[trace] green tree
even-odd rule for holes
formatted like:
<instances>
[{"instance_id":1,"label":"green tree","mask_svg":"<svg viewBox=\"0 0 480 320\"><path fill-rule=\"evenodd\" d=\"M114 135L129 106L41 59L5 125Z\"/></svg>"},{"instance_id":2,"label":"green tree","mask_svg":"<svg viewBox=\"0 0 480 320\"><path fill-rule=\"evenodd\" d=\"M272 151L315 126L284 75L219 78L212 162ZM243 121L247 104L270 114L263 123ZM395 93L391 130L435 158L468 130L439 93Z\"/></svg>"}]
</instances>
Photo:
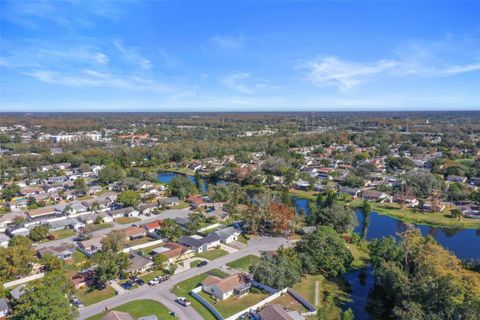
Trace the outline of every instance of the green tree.
<instances>
[{"instance_id":1,"label":"green tree","mask_svg":"<svg viewBox=\"0 0 480 320\"><path fill-rule=\"evenodd\" d=\"M350 208L346 206L336 204L331 206L322 208L316 208L311 214L308 219L309 223L312 225L320 225L329 226L333 228L340 233L344 233L352 230L358 223L355 212Z\"/></svg>"},{"instance_id":2,"label":"green tree","mask_svg":"<svg viewBox=\"0 0 480 320\"><path fill-rule=\"evenodd\" d=\"M158 254L154 256L153 261L157 269L162 270L166 268L168 263L168 260L166 256L162 254Z\"/></svg>"},{"instance_id":3,"label":"green tree","mask_svg":"<svg viewBox=\"0 0 480 320\"><path fill-rule=\"evenodd\" d=\"M74 189L80 193L85 194L87 191L87 187L84 178L79 178L75 180L74 179L73 185Z\"/></svg>"},{"instance_id":4,"label":"green tree","mask_svg":"<svg viewBox=\"0 0 480 320\"><path fill-rule=\"evenodd\" d=\"M36 242L39 241L46 239L49 233L50 227L51 226L47 225L43 224L44 225L38 225L34 227L30 230L29 237L31 240Z\"/></svg>"},{"instance_id":5,"label":"green tree","mask_svg":"<svg viewBox=\"0 0 480 320\"><path fill-rule=\"evenodd\" d=\"M11 201L12 199L20 194L20 188L18 185L14 184L7 186L6 187L2 189L2 195L3 199L7 201Z\"/></svg>"},{"instance_id":6,"label":"green tree","mask_svg":"<svg viewBox=\"0 0 480 320\"><path fill-rule=\"evenodd\" d=\"M107 166L99 172L99 181L104 184L108 184L114 182L119 181L125 177L125 171L118 166L117 165L113 165L111 166Z\"/></svg>"},{"instance_id":7,"label":"green tree","mask_svg":"<svg viewBox=\"0 0 480 320\"><path fill-rule=\"evenodd\" d=\"M181 228L180 227L175 221L175 220L169 218L165 218L167 219L164 219L160 227L159 231L162 236L170 240L171 241L175 241L180 237L181 237L183 233Z\"/></svg>"},{"instance_id":8,"label":"green tree","mask_svg":"<svg viewBox=\"0 0 480 320\"><path fill-rule=\"evenodd\" d=\"M37 260L35 253L33 249L31 240L23 236L16 236L11 239L7 248L0 247L0 281L6 281L14 279L18 277L27 275L31 272L33 265Z\"/></svg>"},{"instance_id":9,"label":"green tree","mask_svg":"<svg viewBox=\"0 0 480 320\"><path fill-rule=\"evenodd\" d=\"M51 272L41 279L30 283L27 285L23 295L15 302L11 318L13 320L69 320L78 318L78 311L69 301L68 296L73 293L73 289L71 283L64 273L56 272Z\"/></svg>"},{"instance_id":10,"label":"green tree","mask_svg":"<svg viewBox=\"0 0 480 320\"><path fill-rule=\"evenodd\" d=\"M65 261L55 256L50 254L46 254L41 258L40 263L42 264L43 268L46 272L59 271L63 270L65 266Z\"/></svg>"},{"instance_id":11,"label":"green tree","mask_svg":"<svg viewBox=\"0 0 480 320\"><path fill-rule=\"evenodd\" d=\"M297 245L297 250L304 272L311 274L316 274L321 273L329 277L334 277L346 271L353 261L353 257L350 251L346 246L345 241L331 227L321 226L316 229L313 233L304 235L301 240Z\"/></svg>"},{"instance_id":12,"label":"green tree","mask_svg":"<svg viewBox=\"0 0 480 320\"><path fill-rule=\"evenodd\" d=\"M140 197L139 193L136 192L131 190L120 192L117 197L117 202L121 203L124 207L132 207L138 205L140 202Z\"/></svg>"},{"instance_id":13,"label":"green tree","mask_svg":"<svg viewBox=\"0 0 480 320\"><path fill-rule=\"evenodd\" d=\"M348 309L342 312L341 316L341 320L354 320L355 318L353 311L351 308L348 308Z\"/></svg>"},{"instance_id":14,"label":"green tree","mask_svg":"<svg viewBox=\"0 0 480 320\"><path fill-rule=\"evenodd\" d=\"M300 262L294 249L286 249L282 247L274 254L263 252L259 261L255 265L250 266L249 270L252 274L254 279L259 282L274 288L281 289L292 286L296 282L298 281L301 275L300 268Z\"/></svg>"},{"instance_id":15,"label":"green tree","mask_svg":"<svg viewBox=\"0 0 480 320\"><path fill-rule=\"evenodd\" d=\"M184 199L186 196L194 194L198 191L192 181L185 176L178 176L171 180L171 182L167 185L168 189L172 194L177 196L181 199Z\"/></svg>"}]
</instances>

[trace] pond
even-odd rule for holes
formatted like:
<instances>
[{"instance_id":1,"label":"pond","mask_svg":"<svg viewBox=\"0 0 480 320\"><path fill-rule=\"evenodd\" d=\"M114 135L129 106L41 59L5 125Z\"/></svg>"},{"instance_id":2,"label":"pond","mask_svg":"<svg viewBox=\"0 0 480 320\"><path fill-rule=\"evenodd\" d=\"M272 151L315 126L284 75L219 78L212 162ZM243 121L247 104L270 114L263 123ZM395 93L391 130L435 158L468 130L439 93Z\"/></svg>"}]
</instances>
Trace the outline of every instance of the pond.
<instances>
[{"instance_id":1,"label":"pond","mask_svg":"<svg viewBox=\"0 0 480 320\"><path fill-rule=\"evenodd\" d=\"M433 227L424 225L415 225L425 235L431 235L436 241L456 255L459 259L480 259L480 230L470 229L457 229ZM351 308L355 315L355 319L363 320L371 319L365 308L367 304L369 293L374 289L374 280L372 274L372 268L369 266L365 268L354 270L343 275L345 279L349 284L351 289L351 301L342 306L343 310ZM407 225L400 220L373 212L369 214L369 222L365 231L364 229L364 217L358 209L356 213L359 224L355 230L360 235L365 232L365 236L368 240L390 236L398 237L398 233L405 231ZM304 213L308 215L310 211L308 200L294 197L293 200L298 213Z\"/></svg>"},{"instance_id":2,"label":"pond","mask_svg":"<svg viewBox=\"0 0 480 320\"><path fill-rule=\"evenodd\" d=\"M171 172L163 171L165 172L159 172L157 176L157 180L161 183L167 184L171 182L175 177L180 176L187 176L195 185L195 176L189 175L185 175L181 173ZM202 190L200 190L204 195L208 190L208 188L209 184L218 185L226 185L228 182L224 180L220 179L214 180L207 180L203 178L200 179L200 180L202 184Z\"/></svg>"}]
</instances>

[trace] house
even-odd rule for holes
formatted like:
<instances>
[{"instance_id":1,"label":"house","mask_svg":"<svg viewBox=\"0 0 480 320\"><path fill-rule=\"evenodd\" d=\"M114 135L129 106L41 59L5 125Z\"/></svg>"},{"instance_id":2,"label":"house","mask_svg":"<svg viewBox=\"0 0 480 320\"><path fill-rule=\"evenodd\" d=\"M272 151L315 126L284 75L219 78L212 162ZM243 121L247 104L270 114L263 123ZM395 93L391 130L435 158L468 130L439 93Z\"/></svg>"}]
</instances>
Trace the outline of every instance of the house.
<instances>
[{"instance_id":1,"label":"house","mask_svg":"<svg viewBox=\"0 0 480 320\"><path fill-rule=\"evenodd\" d=\"M166 257L169 264L175 263L193 257L195 253L194 251L187 247L178 243L168 242L165 246L153 249L152 252L153 255L160 254L164 255Z\"/></svg>"},{"instance_id":2,"label":"house","mask_svg":"<svg viewBox=\"0 0 480 320\"><path fill-rule=\"evenodd\" d=\"M185 200L189 203L190 203L193 208L197 208L204 207L207 205L203 198L202 198L198 196L190 196Z\"/></svg>"},{"instance_id":3,"label":"house","mask_svg":"<svg viewBox=\"0 0 480 320\"><path fill-rule=\"evenodd\" d=\"M58 204L54 206L57 211L62 212L63 212L68 215L74 215L86 212L88 211L88 207L78 201L73 201L73 202L66 204Z\"/></svg>"},{"instance_id":4,"label":"house","mask_svg":"<svg viewBox=\"0 0 480 320\"><path fill-rule=\"evenodd\" d=\"M8 202L8 207L11 209L15 209L23 207L26 207L28 203L28 199L24 197L20 198L18 198L11 200L13 201Z\"/></svg>"},{"instance_id":5,"label":"house","mask_svg":"<svg viewBox=\"0 0 480 320\"><path fill-rule=\"evenodd\" d=\"M159 230L162 224L162 220L156 220L151 222L150 222L143 225L143 227L146 231L150 233L154 233L157 230Z\"/></svg>"},{"instance_id":6,"label":"house","mask_svg":"<svg viewBox=\"0 0 480 320\"><path fill-rule=\"evenodd\" d=\"M267 304L265 307L260 310L257 314L259 320L294 320L294 318L289 315L282 305L276 304Z\"/></svg>"},{"instance_id":7,"label":"house","mask_svg":"<svg viewBox=\"0 0 480 320\"><path fill-rule=\"evenodd\" d=\"M101 320L135 320L129 313L125 312L117 311L114 310L110 311L101 318Z\"/></svg>"},{"instance_id":8,"label":"house","mask_svg":"<svg viewBox=\"0 0 480 320\"><path fill-rule=\"evenodd\" d=\"M144 180L146 181L141 181L141 182L137 184L137 189L142 190L147 190L153 188L154 186L152 182L148 181Z\"/></svg>"},{"instance_id":9,"label":"house","mask_svg":"<svg viewBox=\"0 0 480 320\"><path fill-rule=\"evenodd\" d=\"M147 231L142 227L131 226L123 230L124 236L125 234L126 241L133 240L145 237Z\"/></svg>"},{"instance_id":10,"label":"house","mask_svg":"<svg viewBox=\"0 0 480 320\"><path fill-rule=\"evenodd\" d=\"M201 163L197 162L192 162L192 163L188 165L188 168L194 171L197 171L202 169L203 167Z\"/></svg>"},{"instance_id":11,"label":"house","mask_svg":"<svg viewBox=\"0 0 480 320\"><path fill-rule=\"evenodd\" d=\"M76 290L87 287L92 281L94 278L94 271L82 271L77 273L71 277L71 280Z\"/></svg>"},{"instance_id":12,"label":"house","mask_svg":"<svg viewBox=\"0 0 480 320\"><path fill-rule=\"evenodd\" d=\"M49 254L55 256L60 259L65 260L71 259L73 254L76 250L75 246L71 243L65 243L55 246L49 246L41 248L38 251L40 258L44 257L44 256Z\"/></svg>"},{"instance_id":13,"label":"house","mask_svg":"<svg viewBox=\"0 0 480 320\"><path fill-rule=\"evenodd\" d=\"M299 180L295 182L295 187L300 190L307 190L311 186L310 182L303 180Z\"/></svg>"},{"instance_id":14,"label":"house","mask_svg":"<svg viewBox=\"0 0 480 320\"><path fill-rule=\"evenodd\" d=\"M0 216L0 231L4 231L8 225L13 223L15 220L20 219L22 220L26 218L25 214L19 212L13 213L15 212L8 212L10 213L6 213Z\"/></svg>"},{"instance_id":15,"label":"house","mask_svg":"<svg viewBox=\"0 0 480 320\"><path fill-rule=\"evenodd\" d=\"M466 179L468 178L459 176L454 175L450 175L447 177L447 181L451 182L464 183L468 180Z\"/></svg>"},{"instance_id":16,"label":"house","mask_svg":"<svg viewBox=\"0 0 480 320\"><path fill-rule=\"evenodd\" d=\"M104 236L96 236L89 239L82 241L77 244L78 246L81 250L82 251L88 255L89 255L93 254L102 249L102 240Z\"/></svg>"},{"instance_id":17,"label":"house","mask_svg":"<svg viewBox=\"0 0 480 320\"><path fill-rule=\"evenodd\" d=\"M402 195L398 194L393 197L393 201L400 204L405 205L412 208L418 206L419 202L416 198L415 196L410 196Z\"/></svg>"},{"instance_id":18,"label":"house","mask_svg":"<svg viewBox=\"0 0 480 320\"><path fill-rule=\"evenodd\" d=\"M22 188L20 191L21 194L27 197L39 194L45 192L43 188L38 187L34 187L29 186Z\"/></svg>"},{"instance_id":19,"label":"house","mask_svg":"<svg viewBox=\"0 0 480 320\"><path fill-rule=\"evenodd\" d=\"M445 210L446 206L447 205L443 202L431 201L425 201L422 208L423 211L432 212L442 212Z\"/></svg>"},{"instance_id":20,"label":"house","mask_svg":"<svg viewBox=\"0 0 480 320\"><path fill-rule=\"evenodd\" d=\"M228 227L214 232L220 239L221 242L227 244L238 240L239 235L240 237L241 231L232 227Z\"/></svg>"},{"instance_id":21,"label":"house","mask_svg":"<svg viewBox=\"0 0 480 320\"><path fill-rule=\"evenodd\" d=\"M131 250L129 253L129 259L128 257L129 265L124 272L134 274L139 274L144 273L152 268L154 265L153 261L143 256L136 253L135 251Z\"/></svg>"},{"instance_id":22,"label":"house","mask_svg":"<svg viewBox=\"0 0 480 320\"><path fill-rule=\"evenodd\" d=\"M11 291L10 290L10 295L14 300L18 300L25 292L25 290L26 284L22 284L16 287Z\"/></svg>"},{"instance_id":23,"label":"house","mask_svg":"<svg viewBox=\"0 0 480 320\"><path fill-rule=\"evenodd\" d=\"M206 237L202 237L197 235L189 236L183 236L178 239L178 243L182 244L193 249L198 253L204 252L211 248L215 247L220 245L220 237L214 233L209 233Z\"/></svg>"},{"instance_id":24,"label":"house","mask_svg":"<svg viewBox=\"0 0 480 320\"><path fill-rule=\"evenodd\" d=\"M10 308L5 298L0 298L0 319L6 319L8 315L10 312Z\"/></svg>"},{"instance_id":25,"label":"house","mask_svg":"<svg viewBox=\"0 0 480 320\"><path fill-rule=\"evenodd\" d=\"M13 229L8 228L6 231L9 236L12 237L21 235L22 236L28 236L30 232L27 228L21 227L17 228L11 228Z\"/></svg>"},{"instance_id":26,"label":"house","mask_svg":"<svg viewBox=\"0 0 480 320\"><path fill-rule=\"evenodd\" d=\"M70 228L78 232L81 229L85 227L85 224L78 219L76 218L73 218L69 219L54 221L49 222L50 227L50 231L55 231L62 230L66 228Z\"/></svg>"},{"instance_id":27,"label":"house","mask_svg":"<svg viewBox=\"0 0 480 320\"><path fill-rule=\"evenodd\" d=\"M353 197L357 197L360 192L360 189L356 188L349 187L343 186L339 188L339 192L342 193L350 195Z\"/></svg>"},{"instance_id":28,"label":"house","mask_svg":"<svg viewBox=\"0 0 480 320\"><path fill-rule=\"evenodd\" d=\"M220 300L224 300L228 298L233 295L238 296L242 296L248 293L251 286L250 281L246 275L241 273L237 273L229 276L223 279L219 277L210 275L201 283L203 291L214 296Z\"/></svg>"},{"instance_id":29,"label":"house","mask_svg":"<svg viewBox=\"0 0 480 320\"><path fill-rule=\"evenodd\" d=\"M157 207L156 203L142 203L137 206L137 210L142 214L148 214L152 213L155 208L157 208Z\"/></svg>"},{"instance_id":30,"label":"house","mask_svg":"<svg viewBox=\"0 0 480 320\"><path fill-rule=\"evenodd\" d=\"M98 185L93 185L95 186L90 186L88 189L88 194L92 195L97 194L101 192L102 192L103 188L102 187Z\"/></svg>"},{"instance_id":31,"label":"house","mask_svg":"<svg viewBox=\"0 0 480 320\"><path fill-rule=\"evenodd\" d=\"M386 200L388 197L389 196L385 193L380 191L368 189L362 192L362 199L365 200L378 201L382 202Z\"/></svg>"},{"instance_id":32,"label":"house","mask_svg":"<svg viewBox=\"0 0 480 320\"><path fill-rule=\"evenodd\" d=\"M126 207L128 208L123 208L115 210L110 211L109 215L114 219L122 217L138 217L139 213L135 208L131 207Z\"/></svg>"},{"instance_id":33,"label":"house","mask_svg":"<svg viewBox=\"0 0 480 320\"><path fill-rule=\"evenodd\" d=\"M34 219L41 218L48 216L55 215L59 213L54 206L47 206L41 208L30 210L27 211L27 214L30 219Z\"/></svg>"},{"instance_id":34,"label":"house","mask_svg":"<svg viewBox=\"0 0 480 320\"><path fill-rule=\"evenodd\" d=\"M168 198L160 199L159 202L160 203L162 207L166 207L169 208L174 206L178 206L180 203L180 201L178 197L170 197Z\"/></svg>"},{"instance_id":35,"label":"house","mask_svg":"<svg viewBox=\"0 0 480 320\"><path fill-rule=\"evenodd\" d=\"M5 234L4 233L0 233L0 247L4 247L4 248L8 247L9 241L10 241L10 237L9 237Z\"/></svg>"}]
</instances>

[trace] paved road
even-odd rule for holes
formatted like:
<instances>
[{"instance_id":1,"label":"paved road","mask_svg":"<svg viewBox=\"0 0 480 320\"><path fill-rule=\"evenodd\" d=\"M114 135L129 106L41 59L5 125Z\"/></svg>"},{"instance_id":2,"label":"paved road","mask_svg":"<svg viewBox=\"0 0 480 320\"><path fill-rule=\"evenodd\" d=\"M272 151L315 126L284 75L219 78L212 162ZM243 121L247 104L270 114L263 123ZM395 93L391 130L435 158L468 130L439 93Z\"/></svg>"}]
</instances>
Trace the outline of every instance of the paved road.
<instances>
[{"instance_id":1,"label":"paved road","mask_svg":"<svg viewBox=\"0 0 480 320\"><path fill-rule=\"evenodd\" d=\"M142 224L150 222L155 220L162 219L170 218L174 219L178 217L186 218L190 212L191 212L189 208L184 209L173 209L167 210L163 212L158 215L151 215L150 217L144 216L138 216L141 220L134 223L126 224L120 224L115 222L115 221L111 223L113 227L100 230L93 232L94 236L107 234L113 230L119 230L124 229L129 227L133 224ZM62 239L50 241L42 243L34 244L35 248L39 249L48 246L58 245L64 243L72 242L76 238L76 234L75 236L69 237Z\"/></svg>"},{"instance_id":2,"label":"paved road","mask_svg":"<svg viewBox=\"0 0 480 320\"><path fill-rule=\"evenodd\" d=\"M282 238L266 237L261 237L250 240L249 245L243 249L209 262L207 266L200 268L193 268L175 275L166 282L153 287L150 287L146 285L123 294L80 309L80 320L86 319L103 311L107 307L109 310L117 306L134 300L145 299L150 299L158 301L177 314L179 319L188 320L199 320L204 319L191 307L183 307L174 302L175 296L171 291L176 284L199 274L222 266L229 262L251 254L258 254L262 251L276 250L280 245L288 246L289 244L286 239Z\"/></svg>"}]
</instances>

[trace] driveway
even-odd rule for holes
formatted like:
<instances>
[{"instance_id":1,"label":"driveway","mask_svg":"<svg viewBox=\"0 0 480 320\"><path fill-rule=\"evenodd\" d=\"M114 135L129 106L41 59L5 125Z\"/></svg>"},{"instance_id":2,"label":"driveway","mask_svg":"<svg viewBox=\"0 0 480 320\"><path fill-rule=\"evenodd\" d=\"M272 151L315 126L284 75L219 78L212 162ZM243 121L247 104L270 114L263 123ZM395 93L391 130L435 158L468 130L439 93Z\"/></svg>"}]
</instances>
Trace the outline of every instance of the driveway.
<instances>
[{"instance_id":1,"label":"driveway","mask_svg":"<svg viewBox=\"0 0 480 320\"><path fill-rule=\"evenodd\" d=\"M269 237L260 237L251 240L248 247L230 254L211 261L205 267L189 269L173 276L167 281L154 287L150 287L146 285L128 292L120 296L116 296L87 307L80 309L80 320L86 319L103 311L106 306L109 310L130 301L142 299L150 299L158 301L177 314L179 319L190 320L200 320L204 319L191 307L184 308L173 301L177 297L171 292L173 287L177 284L192 277L210 270L218 268L232 261L251 254L258 255L262 251L269 251L278 249L281 245L288 246L287 240L283 238Z\"/></svg>"}]
</instances>

